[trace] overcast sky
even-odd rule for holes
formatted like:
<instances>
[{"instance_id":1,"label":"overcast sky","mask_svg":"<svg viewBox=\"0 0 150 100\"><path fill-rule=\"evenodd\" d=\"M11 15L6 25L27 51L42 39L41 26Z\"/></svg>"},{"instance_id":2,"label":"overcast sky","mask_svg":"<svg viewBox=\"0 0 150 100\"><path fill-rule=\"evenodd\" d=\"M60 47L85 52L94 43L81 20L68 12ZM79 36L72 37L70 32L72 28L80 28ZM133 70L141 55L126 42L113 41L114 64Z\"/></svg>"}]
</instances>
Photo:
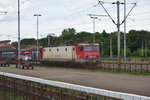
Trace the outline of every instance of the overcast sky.
<instances>
[{"instance_id":1,"label":"overcast sky","mask_svg":"<svg viewBox=\"0 0 150 100\"><path fill-rule=\"evenodd\" d=\"M92 32L93 30L93 23L92 19L86 14L91 14L106 15L106 14L103 8L99 5L97 0L20 0L21 4L21 39L24 38L36 38L36 17L33 15L38 13L42 15L39 19L39 38L46 37L49 33L53 33L57 36L61 35L62 30L66 28L75 28L77 32L83 31ZM17 40L17 1L19 0L0 0L0 11L5 11L9 12L6 15L0 14L0 40L12 39L10 40L15 41ZM150 0L127 0L128 5L127 6L127 12L130 12L129 11L133 5L134 4L130 4L133 3L137 2L137 6L133 9L128 19L127 20L127 31L132 29L139 30L146 30L150 31ZM97 32L101 32L106 29L106 32L113 32L117 30L115 25L112 22L109 17L97 17L102 21L96 20L96 30ZM107 3L102 4L104 5L104 6L108 11L114 20L116 21L116 17L117 13L116 5L111 4L111 2L116 2L116 0L102 0ZM121 21L123 20L123 5L120 6L121 12L120 11ZM121 31L123 31L123 24L121 27ZM125 0L120 0L121 3ZM98 6L93 6L96 5Z\"/></svg>"}]
</instances>

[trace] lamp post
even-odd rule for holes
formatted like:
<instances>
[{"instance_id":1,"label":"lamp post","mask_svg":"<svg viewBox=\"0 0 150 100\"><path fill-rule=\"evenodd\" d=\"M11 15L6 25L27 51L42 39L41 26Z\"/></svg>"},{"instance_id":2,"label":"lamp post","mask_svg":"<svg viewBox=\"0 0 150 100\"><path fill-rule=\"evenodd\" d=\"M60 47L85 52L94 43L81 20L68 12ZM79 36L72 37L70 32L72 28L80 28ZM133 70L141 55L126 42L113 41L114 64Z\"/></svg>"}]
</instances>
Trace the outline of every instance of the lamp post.
<instances>
[{"instance_id":1,"label":"lamp post","mask_svg":"<svg viewBox=\"0 0 150 100\"><path fill-rule=\"evenodd\" d=\"M91 15L91 17L93 20L93 41L95 45L95 19L97 19L97 17L92 17Z\"/></svg>"},{"instance_id":2,"label":"lamp post","mask_svg":"<svg viewBox=\"0 0 150 100\"><path fill-rule=\"evenodd\" d=\"M37 53L36 51L37 55L36 54L37 58L37 60L36 58L37 62L38 64L39 56L39 51L38 38L38 33L39 35L38 26L39 28L38 23L39 25L38 21L38 17L42 15L40 14L35 14L33 15L37 17Z\"/></svg>"},{"instance_id":3,"label":"lamp post","mask_svg":"<svg viewBox=\"0 0 150 100\"><path fill-rule=\"evenodd\" d=\"M92 20L93 18L93 41L95 45L95 33L94 35L95 31L95 19L98 19L100 22L100 19L94 16L100 16L98 15L87 14L89 15Z\"/></svg>"},{"instance_id":4,"label":"lamp post","mask_svg":"<svg viewBox=\"0 0 150 100\"><path fill-rule=\"evenodd\" d=\"M124 0L124 20L125 18L124 25L124 59L126 59L126 0Z\"/></svg>"},{"instance_id":5,"label":"lamp post","mask_svg":"<svg viewBox=\"0 0 150 100\"><path fill-rule=\"evenodd\" d=\"M20 51L20 0L18 0L18 63L17 67L20 68L20 59L21 61L20 53L21 49Z\"/></svg>"}]
</instances>

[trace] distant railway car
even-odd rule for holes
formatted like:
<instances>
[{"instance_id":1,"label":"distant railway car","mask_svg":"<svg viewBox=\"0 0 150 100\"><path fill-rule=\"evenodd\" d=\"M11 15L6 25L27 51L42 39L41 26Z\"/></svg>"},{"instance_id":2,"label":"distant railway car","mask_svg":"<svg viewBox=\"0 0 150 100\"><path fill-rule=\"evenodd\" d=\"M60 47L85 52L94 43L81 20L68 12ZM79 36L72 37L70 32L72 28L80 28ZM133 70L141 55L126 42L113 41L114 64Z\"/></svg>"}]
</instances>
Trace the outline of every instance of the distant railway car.
<instances>
[{"instance_id":1,"label":"distant railway car","mask_svg":"<svg viewBox=\"0 0 150 100\"><path fill-rule=\"evenodd\" d=\"M86 63L90 62L94 62L99 60L100 56L99 44L79 44L77 45L69 46L65 46L51 47L47 47L43 48L42 53L42 60L45 61L54 62L52 63L56 62L58 63L61 62L75 62L80 63L84 62L82 63L86 62Z\"/></svg>"}]
</instances>

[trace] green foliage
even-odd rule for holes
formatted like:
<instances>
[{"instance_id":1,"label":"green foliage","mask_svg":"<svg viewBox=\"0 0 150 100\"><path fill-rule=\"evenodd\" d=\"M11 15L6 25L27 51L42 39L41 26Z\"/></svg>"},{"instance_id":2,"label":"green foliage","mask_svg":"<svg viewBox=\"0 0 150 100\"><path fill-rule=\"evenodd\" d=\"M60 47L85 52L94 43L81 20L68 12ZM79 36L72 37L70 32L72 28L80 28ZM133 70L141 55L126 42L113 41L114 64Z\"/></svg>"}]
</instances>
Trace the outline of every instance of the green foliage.
<instances>
[{"instance_id":1,"label":"green foliage","mask_svg":"<svg viewBox=\"0 0 150 100\"><path fill-rule=\"evenodd\" d=\"M52 45L59 45L65 43L65 44L80 43L92 43L93 41L93 37L95 34L95 41L100 44L101 57L109 57L110 53L110 39L112 39L112 45L113 57L116 57L117 55L117 32L108 33L104 30L103 29L102 33L97 32L93 34L94 33L84 32L86 31L78 32L78 34L74 28L68 28L63 30L61 35L57 37L51 36L51 41L50 41ZM146 41L149 41L149 43L147 43L147 47L149 50L147 50L147 56L146 55L146 51L145 49L144 51L144 57L147 57L150 56L150 36L150 32L142 30L141 31L131 30L127 34L127 57L133 56L140 57L142 56L141 50L142 46L142 42L144 50L146 45ZM33 38L29 38L31 39L22 39L21 41L21 45L36 45L37 40ZM123 43L124 37L124 35L121 31L121 57L123 57L124 53L124 41ZM39 39L39 45L43 46L47 46L48 39L46 36L45 38ZM17 42L14 42L11 44L17 46Z\"/></svg>"},{"instance_id":2,"label":"green foliage","mask_svg":"<svg viewBox=\"0 0 150 100\"><path fill-rule=\"evenodd\" d=\"M132 54L130 49L128 48L126 48L126 55L127 57L131 57L131 53ZM122 49L121 52L121 56L123 59L124 55L124 49Z\"/></svg>"},{"instance_id":3,"label":"green foliage","mask_svg":"<svg viewBox=\"0 0 150 100\"><path fill-rule=\"evenodd\" d=\"M35 45L36 44L36 40L34 38L30 38L28 39L22 39L20 42L21 45L30 45L28 44L32 45Z\"/></svg>"},{"instance_id":4,"label":"green foliage","mask_svg":"<svg viewBox=\"0 0 150 100\"><path fill-rule=\"evenodd\" d=\"M142 55L142 49L139 49L135 51L132 53L132 56L137 57L141 57L145 56L143 57L150 57L150 49L146 49L148 50L144 49L143 52L143 56Z\"/></svg>"},{"instance_id":5,"label":"green foliage","mask_svg":"<svg viewBox=\"0 0 150 100\"><path fill-rule=\"evenodd\" d=\"M64 40L69 40L73 39L76 32L77 31L73 28L67 28L69 29L65 29L62 31L62 35L60 37Z\"/></svg>"}]
</instances>

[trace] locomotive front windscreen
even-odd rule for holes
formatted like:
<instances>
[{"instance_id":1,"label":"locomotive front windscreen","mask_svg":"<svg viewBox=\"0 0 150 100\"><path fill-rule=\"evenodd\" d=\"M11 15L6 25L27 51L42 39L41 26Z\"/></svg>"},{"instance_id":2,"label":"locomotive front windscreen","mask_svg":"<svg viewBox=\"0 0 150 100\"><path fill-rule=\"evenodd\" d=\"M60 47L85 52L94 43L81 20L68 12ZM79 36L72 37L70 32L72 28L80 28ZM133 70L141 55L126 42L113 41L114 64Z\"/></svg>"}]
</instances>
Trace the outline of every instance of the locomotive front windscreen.
<instances>
[{"instance_id":1,"label":"locomotive front windscreen","mask_svg":"<svg viewBox=\"0 0 150 100\"><path fill-rule=\"evenodd\" d=\"M84 49L84 51L99 51L99 46L85 46Z\"/></svg>"}]
</instances>

